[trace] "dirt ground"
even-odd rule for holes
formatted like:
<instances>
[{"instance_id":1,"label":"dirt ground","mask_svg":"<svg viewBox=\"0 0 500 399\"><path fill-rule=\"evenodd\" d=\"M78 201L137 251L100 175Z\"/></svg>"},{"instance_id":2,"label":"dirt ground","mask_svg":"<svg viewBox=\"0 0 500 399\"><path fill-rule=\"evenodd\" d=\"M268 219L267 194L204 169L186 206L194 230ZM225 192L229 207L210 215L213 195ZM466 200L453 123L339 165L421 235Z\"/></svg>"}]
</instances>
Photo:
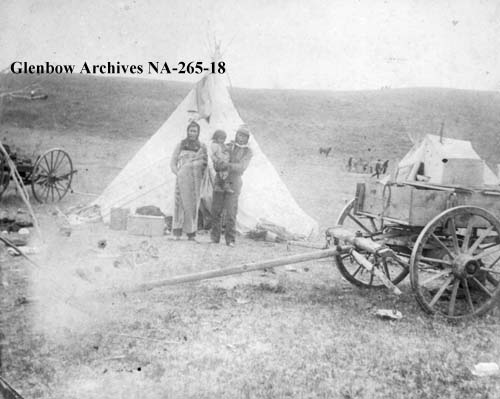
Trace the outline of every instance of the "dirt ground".
<instances>
[{"instance_id":1,"label":"dirt ground","mask_svg":"<svg viewBox=\"0 0 500 399\"><path fill-rule=\"evenodd\" d=\"M138 283L302 252L304 248L288 250L285 244L258 242L239 236L236 248L209 244L206 234L200 233L200 243L131 236L96 223L73 227L70 236L60 233L61 218L53 205L34 206L44 233L43 241L32 239L39 252L31 257L39 264L38 268L1 250L2 284L1 375L26 398L316 398L432 398L443 397L498 398L500 383L496 378L476 379L468 371L476 362L500 360L498 333L500 314L498 309L483 319L455 324L426 316L413 299L408 282L402 282L403 296L396 298L386 291L361 291L342 279L331 261L315 261L267 271L133 293L127 290ZM57 206L63 212L88 202L99 193L142 144L145 138L122 138L108 134L86 136L79 130L71 134L12 127L8 132L24 150L37 152L56 146L68 150L78 170L72 193ZM333 225L340 210L353 195L356 181L367 177L345 172L343 156L323 157L310 150L297 164L292 156L270 157L298 203L319 222L321 230ZM399 322L381 320L372 315L377 308L398 309L405 317ZM23 207L13 189L3 199L4 207ZM105 248L98 248L99 240L106 240Z\"/></svg>"}]
</instances>

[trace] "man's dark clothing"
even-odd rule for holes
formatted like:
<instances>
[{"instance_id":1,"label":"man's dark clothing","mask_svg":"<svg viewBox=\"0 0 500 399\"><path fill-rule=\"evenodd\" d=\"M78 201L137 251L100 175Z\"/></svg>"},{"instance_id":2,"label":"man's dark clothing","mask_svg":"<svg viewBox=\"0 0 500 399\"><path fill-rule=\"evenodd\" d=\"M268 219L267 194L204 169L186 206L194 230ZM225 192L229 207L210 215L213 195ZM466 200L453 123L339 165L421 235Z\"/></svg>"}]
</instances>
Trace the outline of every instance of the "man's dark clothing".
<instances>
[{"instance_id":1,"label":"man's dark clothing","mask_svg":"<svg viewBox=\"0 0 500 399\"><path fill-rule=\"evenodd\" d=\"M220 240L222 225L222 214L224 210L226 211L225 218L225 236L226 244L234 243L236 232L236 219L238 208L238 201L242 186L242 175L248 166L252 156L252 152L248 146L239 146L232 141L228 146L230 156L230 160L227 169L229 173L226 182L230 184L233 193L225 191L214 191L212 201L212 223L211 238L213 242L219 242Z\"/></svg>"}]
</instances>

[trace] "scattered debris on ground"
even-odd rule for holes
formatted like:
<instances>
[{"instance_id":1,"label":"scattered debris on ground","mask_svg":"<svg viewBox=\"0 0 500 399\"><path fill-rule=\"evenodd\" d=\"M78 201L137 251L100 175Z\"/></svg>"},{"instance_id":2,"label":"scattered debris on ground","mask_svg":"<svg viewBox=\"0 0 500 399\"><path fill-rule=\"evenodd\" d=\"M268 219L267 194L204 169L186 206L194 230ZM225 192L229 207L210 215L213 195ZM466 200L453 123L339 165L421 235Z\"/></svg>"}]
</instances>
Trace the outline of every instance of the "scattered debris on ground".
<instances>
[{"instance_id":1,"label":"scattered debris on ground","mask_svg":"<svg viewBox=\"0 0 500 399\"><path fill-rule=\"evenodd\" d=\"M475 365L474 366L471 371L474 376L483 377L489 376L500 375L500 369L497 363L491 362L487 362L483 363L479 363Z\"/></svg>"},{"instance_id":2,"label":"scattered debris on ground","mask_svg":"<svg viewBox=\"0 0 500 399\"><path fill-rule=\"evenodd\" d=\"M378 309L374 312L376 316L382 319L393 320L398 320L402 319L403 316L401 312L394 309Z\"/></svg>"},{"instance_id":3,"label":"scattered debris on ground","mask_svg":"<svg viewBox=\"0 0 500 399\"><path fill-rule=\"evenodd\" d=\"M13 232L17 232L23 228L33 227L33 220L28 211L21 209L16 210L10 209L12 210L0 210L0 231Z\"/></svg>"}]
</instances>

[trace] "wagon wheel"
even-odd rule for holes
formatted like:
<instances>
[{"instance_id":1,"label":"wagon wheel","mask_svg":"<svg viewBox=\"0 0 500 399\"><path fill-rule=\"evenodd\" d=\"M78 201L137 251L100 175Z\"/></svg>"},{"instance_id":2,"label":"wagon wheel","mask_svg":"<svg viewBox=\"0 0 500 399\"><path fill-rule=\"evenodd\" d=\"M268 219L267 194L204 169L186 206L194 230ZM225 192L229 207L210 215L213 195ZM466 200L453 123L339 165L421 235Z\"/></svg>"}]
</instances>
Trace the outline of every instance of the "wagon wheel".
<instances>
[{"instance_id":1,"label":"wagon wheel","mask_svg":"<svg viewBox=\"0 0 500 399\"><path fill-rule=\"evenodd\" d=\"M376 239L378 235L382 234L383 227L381 222L373 217L362 215L354 215L356 199L352 199L344 208L341 212L337 220L337 226L343 226L349 230L354 231L364 237L371 237ZM379 278L359 264L350 254L342 254L335 257L335 261L338 268L343 277L354 285L365 288L380 288L385 286ZM408 273L408 269L390 258L386 258L376 257L371 254L358 251L364 254L368 260L382 271L395 285L403 280ZM338 245L338 239L333 244Z\"/></svg>"},{"instance_id":2,"label":"wagon wheel","mask_svg":"<svg viewBox=\"0 0 500 399\"><path fill-rule=\"evenodd\" d=\"M445 211L434 218L422 231L418 238L412 253L410 263L411 284L417 300L426 312L440 314L452 319L458 319L484 314L493 307L500 296L500 221L487 211L474 206L459 206Z\"/></svg>"},{"instance_id":3,"label":"wagon wheel","mask_svg":"<svg viewBox=\"0 0 500 399\"><path fill-rule=\"evenodd\" d=\"M38 157L33 168L31 178L31 182L33 194L39 203L47 202L53 202L61 200L66 194L71 187L72 177L74 172L72 162L68 154L62 149L55 148L47 151L42 155Z\"/></svg>"},{"instance_id":4,"label":"wagon wheel","mask_svg":"<svg viewBox=\"0 0 500 399\"><path fill-rule=\"evenodd\" d=\"M2 195L6 190L9 184L10 178L10 170L7 164L7 162L4 155L0 153L0 198Z\"/></svg>"}]
</instances>

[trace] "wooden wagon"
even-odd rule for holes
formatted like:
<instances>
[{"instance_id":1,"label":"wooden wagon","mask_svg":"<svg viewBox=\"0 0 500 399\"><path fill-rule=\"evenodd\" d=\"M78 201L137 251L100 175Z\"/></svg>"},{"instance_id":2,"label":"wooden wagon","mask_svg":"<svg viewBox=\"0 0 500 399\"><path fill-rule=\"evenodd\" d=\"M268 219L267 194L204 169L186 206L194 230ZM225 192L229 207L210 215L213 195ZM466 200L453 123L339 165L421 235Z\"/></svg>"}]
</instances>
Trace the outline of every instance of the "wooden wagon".
<instances>
[{"instance_id":1,"label":"wooden wagon","mask_svg":"<svg viewBox=\"0 0 500 399\"><path fill-rule=\"evenodd\" d=\"M398 284L409 274L412 289L418 302L425 311L455 319L484 314L496 304L500 295L500 190L498 186L469 188L445 186L416 182L394 183L373 181L357 185L355 198L346 205L337 220L337 224L354 233L356 237L366 238L379 245L375 250L361 250L363 257L386 276L394 284ZM336 255L335 259L340 272L348 281L360 287L375 288L385 285L377 275L362 265L363 261L349 253ZM335 244L353 241L335 229L329 229L329 239ZM390 249L390 256L382 255L381 248Z\"/></svg>"},{"instance_id":2,"label":"wooden wagon","mask_svg":"<svg viewBox=\"0 0 500 399\"><path fill-rule=\"evenodd\" d=\"M71 189L72 178L74 173L76 173L71 159L67 152L59 148L53 148L37 156L32 157L21 155L11 150L10 147L4 144L0 153L0 198L7 189L12 178L13 168L26 187L30 186L34 198L40 203L55 202L61 200Z\"/></svg>"}]
</instances>

